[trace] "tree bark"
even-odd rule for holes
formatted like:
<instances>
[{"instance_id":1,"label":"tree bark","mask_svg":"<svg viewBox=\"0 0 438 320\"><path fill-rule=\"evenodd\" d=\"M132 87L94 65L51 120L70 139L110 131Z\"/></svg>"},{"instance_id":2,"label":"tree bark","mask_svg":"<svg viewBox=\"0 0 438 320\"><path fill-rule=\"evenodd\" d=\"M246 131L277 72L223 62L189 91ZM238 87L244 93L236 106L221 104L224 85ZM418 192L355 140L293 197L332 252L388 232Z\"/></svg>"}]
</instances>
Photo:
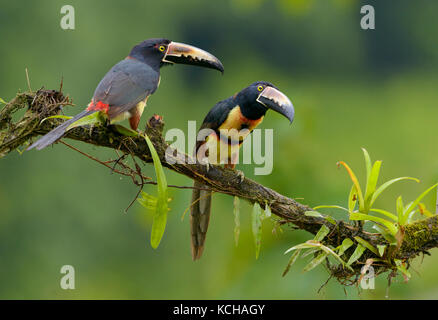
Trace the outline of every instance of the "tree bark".
<instances>
[{"instance_id":1,"label":"tree bark","mask_svg":"<svg viewBox=\"0 0 438 320\"><path fill-rule=\"evenodd\" d=\"M379 234L366 232L345 221L335 220L335 224L322 217L317 217L306 215L311 208L254 181L247 178L241 180L241 176L231 169L227 169L217 165L209 165L208 171L205 165L187 163L190 156L170 148L164 140L162 133L164 123L160 117L156 115L149 120L144 132L150 137L164 167L211 187L214 191L238 197L253 203L258 202L263 209L268 203L273 214L280 218L281 224L292 224L315 235L324 224L331 231L324 239L323 243L327 246L337 247L344 239L349 238L355 242L354 237L358 236L367 241L374 246L381 245L388 245L387 241ZM61 119L51 119L41 122L45 118L59 113L62 106L71 105L69 98L57 91L40 90L35 93L20 93L0 111L0 158L22 146L27 147L34 137L45 134L61 123ZM127 137L120 134L109 126L97 126L93 127L80 127L70 130L64 138L72 139L98 146L110 148L132 155L148 163L152 162L151 154L144 139L140 137ZM434 216L405 226L403 242L381 269L381 272L395 269L391 259L401 259L406 262L410 259L430 249L438 246L438 217ZM360 275L360 270L367 258L382 258L367 250L360 260L352 265L354 273L343 270L343 277L349 276ZM16 122L12 121L12 115L22 109L26 110L24 116ZM177 163L171 165L166 159L166 153L177 159Z\"/></svg>"}]
</instances>

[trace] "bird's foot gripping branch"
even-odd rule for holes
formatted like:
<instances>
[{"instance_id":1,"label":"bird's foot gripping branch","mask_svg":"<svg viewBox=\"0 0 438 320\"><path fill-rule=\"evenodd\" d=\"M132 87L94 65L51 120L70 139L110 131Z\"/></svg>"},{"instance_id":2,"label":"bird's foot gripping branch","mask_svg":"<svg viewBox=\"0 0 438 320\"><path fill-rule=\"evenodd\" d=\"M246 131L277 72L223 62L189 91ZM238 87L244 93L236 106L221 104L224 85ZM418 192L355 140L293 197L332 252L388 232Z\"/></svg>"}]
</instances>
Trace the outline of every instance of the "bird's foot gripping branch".
<instances>
[{"instance_id":1,"label":"bird's foot gripping branch","mask_svg":"<svg viewBox=\"0 0 438 320\"><path fill-rule=\"evenodd\" d=\"M192 164L188 161L180 161L170 164L166 161L166 150L168 146L162 135L164 123L159 116L151 118L147 124L145 131L150 140L149 144L143 136L128 137L107 126L77 127L67 132L64 138L113 149L120 153L139 159L144 162L158 164L207 186L214 192L219 192L254 203L253 220L253 229L257 247L260 242L260 224L263 217L275 216L278 223L283 226L290 225L313 234L314 238L303 244L296 245L289 250L293 253L290 263L306 250L311 250L307 257L313 257L306 271L325 262L331 275L346 283L359 279L366 269L373 266L377 274L387 272L392 276L397 272L409 277L408 269L411 259L438 246L438 216L428 212L421 202L425 193L406 205L400 197L396 201L397 213L374 207L374 201L384 189L396 181L376 186L380 168L380 162L371 163L366 152L367 180L365 189L361 189L358 179L352 170L344 162L339 163L348 170L353 186L348 197L348 207L343 209L347 214L346 220L337 220L319 212L322 207L311 208L247 178L242 178L236 171L215 165L206 166L198 163ZM61 119L44 119L59 114L62 106L70 105L71 101L59 91L40 90L35 93L31 92L20 93L0 110L0 159L16 150L21 153L22 147L27 147L36 136L45 134L61 123ZM87 157L104 165L120 174L130 176L135 184L142 186L146 184L160 184L162 189L167 183L160 178L156 182L142 174L139 165L135 161L135 168L130 168L121 159L104 161L83 153ZM175 150L172 156L188 160L188 155ZM365 221L375 227L373 232L365 230L362 226ZM31 157L33 153L27 152L21 156ZM155 202L160 197L148 199ZM191 188L170 185L168 187ZM167 203L161 201L163 207L167 207ZM163 224L162 218L157 225ZM424 192L432 191L432 187ZM237 207L239 201L234 201Z\"/></svg>"}]
</instances>

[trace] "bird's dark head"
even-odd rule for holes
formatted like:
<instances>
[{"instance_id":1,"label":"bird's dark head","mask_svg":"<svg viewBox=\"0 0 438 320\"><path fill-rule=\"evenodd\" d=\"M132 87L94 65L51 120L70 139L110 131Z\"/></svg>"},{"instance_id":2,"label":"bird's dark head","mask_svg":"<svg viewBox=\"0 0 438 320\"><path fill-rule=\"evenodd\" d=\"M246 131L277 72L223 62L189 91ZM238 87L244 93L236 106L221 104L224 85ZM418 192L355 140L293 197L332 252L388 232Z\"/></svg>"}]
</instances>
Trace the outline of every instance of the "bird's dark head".
<instances>
[{"instance_id":1,"label":"bird's dark head","mask_svg":"<svg viewBox=\"0 0 438 320\"><path fill-rule=\"evenodd\" d=\"M201 49L187 44L175 42L163 38L147 39L136 46L131 50L129 57L134 58L146 63L155 69L159 69L161 66L175 63L180 64L184 64L195 65L218 70L222 72L224 71L222 63L213 55Z\"/></svg>"},{"instance_id":2,"label":"bird's dark head","mask_svg":"<svg viewBox=\"0 0 438 320\"><path fill-rule=\"evenodd\" d=\"M235 98L240 106L242 110L243 115L252 119L256 119L265 114L268 109L271 109L285 116L292 123L294 116L294 108L292 103L286 95L281 92L278 88L271 83L263 81L259 81L252 84L238 93Z\"/></svg>"}]
</instances>

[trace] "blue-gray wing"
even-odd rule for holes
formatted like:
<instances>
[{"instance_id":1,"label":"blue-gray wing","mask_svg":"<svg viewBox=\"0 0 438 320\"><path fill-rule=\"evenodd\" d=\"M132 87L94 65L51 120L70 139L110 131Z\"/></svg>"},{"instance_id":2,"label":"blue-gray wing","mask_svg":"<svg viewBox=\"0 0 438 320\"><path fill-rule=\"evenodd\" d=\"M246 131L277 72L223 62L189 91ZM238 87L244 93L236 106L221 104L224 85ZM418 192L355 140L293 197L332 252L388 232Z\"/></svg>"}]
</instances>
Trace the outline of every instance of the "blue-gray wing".
<instances>
[{"instance_id":1,"label":"blue-gray wing","mask_svg":"<svg viewBox=\"0 0 438 320\"><path fill-rule=\"evenodd\" d=\"M116 64L103 78L97 87L93 96L93 100L96 104L99 101L109 105L108 112L109 119L111 119L133 108L140 102L146 99L150 94L154 93L158 86L160 74L146 64L133 59L125 59Z\"/></svg>"}]
</instances>

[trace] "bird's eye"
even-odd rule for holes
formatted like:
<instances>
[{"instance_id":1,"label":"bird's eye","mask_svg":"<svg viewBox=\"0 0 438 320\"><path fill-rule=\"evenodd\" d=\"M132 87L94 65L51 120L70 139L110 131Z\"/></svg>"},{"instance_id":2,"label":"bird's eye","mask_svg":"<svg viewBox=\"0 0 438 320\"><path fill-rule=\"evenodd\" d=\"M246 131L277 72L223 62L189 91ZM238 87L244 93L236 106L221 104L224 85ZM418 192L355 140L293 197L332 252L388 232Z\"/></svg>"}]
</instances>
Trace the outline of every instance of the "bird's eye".
<instances>
[{"instance_id":1,"label":"bird's eye","mask_svg":"<svg viewBox=\"0 0 438 320\"><path fill-rule=\"evenodd\" d=\"M159 51L164 52L165 50L165 46L161 45L160 47L159 45Z\"/></svg>"},{"instance_id":2,"label":"bird's eye","mask_svg":"<svg viewBox=\"0 0 438 320\"><path fill-rule=\"evenodd\" d=\"M257 87L258 92L259 91L262 91L263 89L263 85L262 87L261 85Z\"/></svg>"}]
</instances>

